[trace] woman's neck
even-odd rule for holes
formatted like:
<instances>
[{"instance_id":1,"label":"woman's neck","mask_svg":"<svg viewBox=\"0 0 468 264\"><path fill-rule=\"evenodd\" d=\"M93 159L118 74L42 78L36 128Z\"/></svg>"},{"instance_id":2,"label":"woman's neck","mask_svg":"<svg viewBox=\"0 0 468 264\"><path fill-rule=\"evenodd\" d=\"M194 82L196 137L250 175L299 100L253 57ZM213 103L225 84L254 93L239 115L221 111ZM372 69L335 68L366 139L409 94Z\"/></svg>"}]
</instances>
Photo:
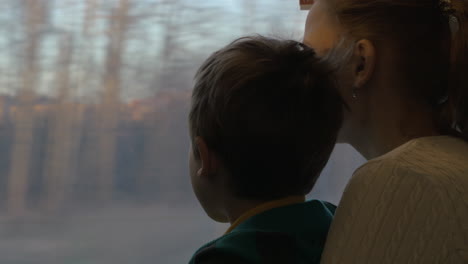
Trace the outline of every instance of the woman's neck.
<instances>
[{"instance_id":1,"label":"woman's neck","mask_svg":"<svg viewBox=\"0 0 468 264\"><path fill-rule=\"evenodd\" d=\"M358 139L351 143L366 159L370 160L385 154L395 149L413 139L424 137L435 136L440 135L435 126L432 117L432 113L422 108L417 109L415 106L408 107L396 107L391 110L374 111L374 113L371 117L370 125L365 133Z\"/></svg>"}]
</instances>

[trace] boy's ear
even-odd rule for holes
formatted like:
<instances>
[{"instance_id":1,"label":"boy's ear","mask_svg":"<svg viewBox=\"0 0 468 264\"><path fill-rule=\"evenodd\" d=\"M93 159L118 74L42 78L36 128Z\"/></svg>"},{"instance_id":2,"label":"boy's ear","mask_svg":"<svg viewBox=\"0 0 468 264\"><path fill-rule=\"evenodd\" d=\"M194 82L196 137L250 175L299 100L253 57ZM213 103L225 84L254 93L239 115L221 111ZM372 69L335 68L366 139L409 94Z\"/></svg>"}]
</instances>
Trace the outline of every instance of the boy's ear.
<instances>
[{"instance_id":1,"label":"boy's ear","mask_svg":"<svg viewBox=\"0 0 468 264\"><path fill-rule=\"evenodd\" d=\"M353 87L360 88L367 84L371 78L376 66L376 52L374 44L370 41L366 39L361 39L363 40L358 41L355 47L355 54L356 62L354 65L354 80Z\"/></svg>"},{"instance_id":2,"label":"boy's ear","mask_svg":"<svg viewBox=\"0 0 468 264\"><path fill-rule=\"evenodd\" d=\"M202 137L196 137L194 142L196 146L197 150L199 154L200 163L200 167L198 171L197 172L197 176L202 177L212 177L212 175L215 175L218 168L218 162L217 158L214 153L207 145L205 141Z\"/></svg>"}]
</instances>

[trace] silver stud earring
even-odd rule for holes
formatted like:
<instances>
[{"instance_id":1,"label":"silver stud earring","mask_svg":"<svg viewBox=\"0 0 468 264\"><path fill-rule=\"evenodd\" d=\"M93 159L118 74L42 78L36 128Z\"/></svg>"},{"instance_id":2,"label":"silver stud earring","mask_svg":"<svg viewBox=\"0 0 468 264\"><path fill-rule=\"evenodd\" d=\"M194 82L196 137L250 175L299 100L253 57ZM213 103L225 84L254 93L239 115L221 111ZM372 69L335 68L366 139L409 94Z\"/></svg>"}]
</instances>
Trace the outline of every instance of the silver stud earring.
<instances>
[{"instance_id":1,"label":"silver stud earring","mask_svg":"<svg viewBox=\"0 0 468 264\"><path fill-rule=\"evenodd\" d=\"M358 93L357 95L358 89L357 87L353 87L352 92L352 97L353 99L357 99L358 97Z\"/></svg>"}]
</instances>

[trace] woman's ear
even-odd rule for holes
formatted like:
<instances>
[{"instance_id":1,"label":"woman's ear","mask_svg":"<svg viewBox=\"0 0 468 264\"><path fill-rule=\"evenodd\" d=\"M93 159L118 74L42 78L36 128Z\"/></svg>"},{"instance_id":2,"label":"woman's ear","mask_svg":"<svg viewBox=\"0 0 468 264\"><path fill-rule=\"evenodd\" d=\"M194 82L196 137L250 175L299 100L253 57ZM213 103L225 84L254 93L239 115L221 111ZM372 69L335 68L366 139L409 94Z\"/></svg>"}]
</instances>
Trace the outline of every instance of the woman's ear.
<instances>
[{"instance_id":1,"label":"woman's ear","mask_svg":"<svg viewBox=\"0 0 468 264\"><path fill-rule=\"evenodd\" d=\"M218 167L218 162L217 158L214 153L207 145L205 141L202 137L196 137L194 141L194 143L198 152L200 161L200 166L197 172L197 176L202 177L211 177L211 176L216 174L216 171Z\"/></svg>"},{"instance_id":2,"label":"woman's ear","mask_svg":"<svg viewBox=\"0 0 468 264\"><path fill-rule=\"evenodd\" d=\"M366 39L362 39L356 43L354 53L356 59L356 63L354 65L354 81L353 86L359 89L367 84L371 78L376 66L376 52L375 47L372 42Z\"/></svg>"}]
</instances>

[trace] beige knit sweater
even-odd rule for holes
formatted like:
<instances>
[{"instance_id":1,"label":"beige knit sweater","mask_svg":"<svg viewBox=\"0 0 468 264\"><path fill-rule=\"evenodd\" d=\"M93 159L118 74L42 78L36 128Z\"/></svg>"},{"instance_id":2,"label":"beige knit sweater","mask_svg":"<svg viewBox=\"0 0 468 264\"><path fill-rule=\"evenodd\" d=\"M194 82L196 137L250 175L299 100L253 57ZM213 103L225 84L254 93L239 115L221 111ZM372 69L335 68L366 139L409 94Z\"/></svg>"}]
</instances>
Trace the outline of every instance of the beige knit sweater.
<instances>
[{"instance_id":1,"label":"beige knit sweater","mask_svg":"<svg viewBox=\"0 0 468 264\"><path fill-rule=\"evenodd\" d=\"M328 237L322 260L322 264L351 263L379 263L468 263L468 143L452 137L441 136L416 139L379 158L368 162L356 171L345 190Z\"/></svg>"}]
</instances>

